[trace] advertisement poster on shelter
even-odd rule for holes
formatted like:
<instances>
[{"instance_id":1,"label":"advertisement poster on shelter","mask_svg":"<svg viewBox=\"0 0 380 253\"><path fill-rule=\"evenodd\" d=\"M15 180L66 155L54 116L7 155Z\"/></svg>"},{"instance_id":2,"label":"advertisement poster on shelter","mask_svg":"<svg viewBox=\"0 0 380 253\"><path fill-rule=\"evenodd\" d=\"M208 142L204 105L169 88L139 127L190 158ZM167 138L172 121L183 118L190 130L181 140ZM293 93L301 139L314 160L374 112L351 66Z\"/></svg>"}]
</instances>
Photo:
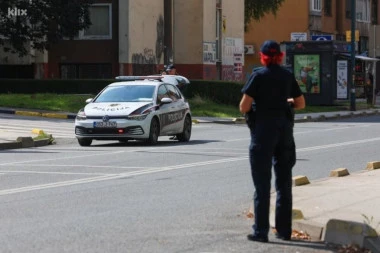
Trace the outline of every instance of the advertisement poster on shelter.
<instances>
[{"instance_id":1,"label":"advertisement poster on shelter","mask_svg":"<svg viewBox=\"0 0 380 253\"><path fill-rule=\"evenodd\" d=\"M337 99L347 99L347 94L348 96L347 89L347 80L348 72L347 74L348 62L345 60L338 60L337 63Z\"/></svg>"},{"instance_id":2,"label":"advertisement poster on shelter","mask_svg":"<svg viewBox=\"0 0 380 253\"><path fill-rule=\"evenodd\" d=\"M294 55L294 73L297 81L303 93L309 93L313 94L320 93L320 55Z\"/></svg>"}]
</instances>

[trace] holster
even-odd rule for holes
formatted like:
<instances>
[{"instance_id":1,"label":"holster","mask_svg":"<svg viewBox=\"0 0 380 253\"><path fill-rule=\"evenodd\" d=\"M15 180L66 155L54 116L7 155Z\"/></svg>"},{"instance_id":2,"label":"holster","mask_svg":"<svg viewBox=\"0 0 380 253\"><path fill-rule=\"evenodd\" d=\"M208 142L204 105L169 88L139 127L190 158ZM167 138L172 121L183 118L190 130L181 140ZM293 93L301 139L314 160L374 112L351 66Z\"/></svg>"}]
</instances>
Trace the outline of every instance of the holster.
<instances>
[{"instance_id":1,"label":"holster","mask_svg":"<svg viewBox=\"0 0 380 253\"><path fill-rule=\"evenodd\" d=\"M250 129L254 128L256 120L256 110L254 108L250 108L252 109L248 112L244 114L247 125Z\"/></svg>"},{"instance_id":2,"label":"holster","mask_svg":"<svg viewBox=\"0 0 380 253\"><path fill-rule=\"evenodd\" d=\"M294 105L292 103L288 103L287 111L286 113L287 117L290 121L292 124L293 127L294 125L295 114Z\"/></svg>"}]
</instances>

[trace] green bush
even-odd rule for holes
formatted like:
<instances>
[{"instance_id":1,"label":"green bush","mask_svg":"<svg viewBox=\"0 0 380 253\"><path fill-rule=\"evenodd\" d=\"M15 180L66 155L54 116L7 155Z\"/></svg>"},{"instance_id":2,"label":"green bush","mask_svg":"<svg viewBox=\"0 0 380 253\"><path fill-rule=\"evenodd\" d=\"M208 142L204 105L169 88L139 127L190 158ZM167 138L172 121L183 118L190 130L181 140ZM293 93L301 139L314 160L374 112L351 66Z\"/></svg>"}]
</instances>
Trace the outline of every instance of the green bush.
<instances>
[{"instance_id":1,"label":"green bush","mask_svg":"<svg viewBox=\"0 0 380 253\"><path fill-rule=\"evenodd\" d=\"M54 79L39 80L37 79L0 79L0 93L30 94L41 93L68 94L96 94L101 91L104 87L113 82L118 80L97 79L99 80L83 79L68 80ZM184 93L186 97L191 98L197 95L209 99L218 103L229 105L234 105L238 104L241 98L241 89L244 85L241 83L222 81L200 80L190 80L190 83Z\"/></svg>"},{"instance_id":2,"label":"green bush","mask_svg":"<svg viewBox=\"0 0 380 253\"><path fill-rule=\"evenodd\" d=\"M0 79L0 93L20 93L24 94L45 93L68 94L96 94L109 84L117 80L107 80L103 79L95 80L88 79L78 80L74 80L48 79L44 80L32 79Z\"/></svg>"},{"instance_id":3,"label":"green bush","mask_svg":"<svg viewBox=\"0 0 380 253\"><path fill-rule=\"evenodd\" d=\"M201 97L206 98L218 103L230 105L234 105L239 104L242 95L241 90L244 84L240 83L224 81L219 81L197 80L190 80L190 84L184 92L186 97L191 98L197 95Z\"/></svg>"}]
</instances>

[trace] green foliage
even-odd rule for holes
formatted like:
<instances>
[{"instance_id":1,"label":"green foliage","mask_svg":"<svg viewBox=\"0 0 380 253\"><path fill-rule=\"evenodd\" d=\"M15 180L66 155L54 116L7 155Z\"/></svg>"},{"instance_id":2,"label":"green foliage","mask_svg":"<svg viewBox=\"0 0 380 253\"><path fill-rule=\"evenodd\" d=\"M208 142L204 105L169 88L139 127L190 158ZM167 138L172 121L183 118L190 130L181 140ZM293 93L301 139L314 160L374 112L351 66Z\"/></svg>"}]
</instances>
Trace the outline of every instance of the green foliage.
<instances>
[{"instance_id":1,"label":"green foliage","mask_svg":"<svg viewBox=\"0 0 380 253\"><path fill-rule=\"evenodd\" d=\"M224 81L219 81L197 80L191 80L191 82L187 89L184 93L185 97L192 98L197 95L203 98L207 98L217 103L227 105L231 105L238 106L242 95L241 90L244 84L243 83Z\"/></svg>"},{"instance_id":2,"label":"green foliage","mask_svg":"<svg viewBox=\"0 0 380 253\"><path fill-rule=\"evenodd\" d=\"M77 80L47 79L43 80L33 79L1 79L0 93L21 93L25 94L46 93L69 94L96 94L109 84L117 80L96 79L98 80L85 79Z\"/></svg>"},{"instance_id":3,"label":"green foliage","mask_svg":"<svg viewBox=\"0 0 380 253\"><path fill-rule=\"evenodd\" d=\"M217 103L207 98L199 96L200 95L195 95L193 98L189 99L189 102L191 110L193 116L197 116L220 117L224 118L237 117L241 117L242 115L239 111L239 109L237 105L226 105Z\"/></svg>"},{"instance_id":4,"label":"green foliage","mask_svg":"<svg viewBox=\"0 0 380 253\"><path fill-rule=\"evenodd\" d=\"M35 140L37 140L48 139L49 143L48 143L49 145L56 144L55 140L51 134L48 134L44 132L40 132L42 133L38 133L40 134L32 139Z\"/></svg>"},{"instance_id":5,"label":"green foliage","mask_svg":"<svg viewBox=\"0 0 380 253\"><path fill-rule=\"evenodd\" d=\"M45 49L49 49L50 46L66 37L71 39L78 35L79 31L87 28L91 25L88 7L95 1L91 0L83 0L79 1L75 0L53 0L37 1L1 0L0 3L0 46L4 46L4 51L9 51L13 53L18 53L20 57L29 54L28 42L32 42L31 46L35 49L41 51ZM22 15L16 16L15 8L23 11ZM9 39L10 45L6 42L5 38Z\"/></svg>"},{"instance_id":6,"label":"green foliage","mask_svg":"<svg viewBox=\"0 0 380 253\"><path fill-rule=\"evenodd\" d=\"M364 219L364 223L367 224L367 225L372 227L376 230L378 230L379 226L380 226L380 222L376 223L378 224L373 224L375 223L374 218L373 216L369 217L367 215L363 214L362 215Z\"/></svg>"},{"instance_id":7,"label":"green foliage","mask_svg":"<svg viewBox=\"0 0 380 253\"><path fill-rule=\"evenodd\" d=\"M271 13L275 15L277 11L285 0L245 0L245 20L244 18L245 26L245 30L247 30L247 27L251 20L260 20L263 16L264 18L265 14Z\"/></svg>"}]
</instances>

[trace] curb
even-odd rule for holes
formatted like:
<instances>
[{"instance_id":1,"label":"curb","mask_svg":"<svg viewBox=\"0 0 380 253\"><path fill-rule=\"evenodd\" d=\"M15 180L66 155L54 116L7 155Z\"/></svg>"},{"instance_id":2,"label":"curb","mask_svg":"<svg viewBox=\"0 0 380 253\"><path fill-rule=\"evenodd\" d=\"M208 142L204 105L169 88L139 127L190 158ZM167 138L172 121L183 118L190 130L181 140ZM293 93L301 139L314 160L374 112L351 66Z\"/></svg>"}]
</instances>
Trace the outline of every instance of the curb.
<instances>
[{"instance_id":1,"label":"curb","mask_svg":"<svg viewBox=\"0 0 380 253\"><path fill-rule=\"evenodd\" d=\"M322 115L316 116L318 117L305 116L302 118L295 118L295 122L297 123L312 122L318 122L336 119L351 118L353 118L363 116L370 116L378 114L380 114L380 110L376 109L367 109L371 111L354 112L350 112L342 115L338 113L332 116L328 116Z\"/></svg>"},{"instance_id":2,"label":"curb","mask_svg":"<svg viewBox=\"0 0 380 253\"><path fill-rule=\"evenodd\" d=\"M360 247L370 250L375 253L380 253L380 238L375 229L368 224L355 221L341 220L334 218L329 219L325 224L318 223L312 220L308 220L307 213L304 215L303 210L297 209L293 204L292 217L292 226L294 230L302 231L310 236L310 241L321 241L328 243L339 245L345 245L356 244ZM330 175L326 179L334 177L341 177L350 176L349 171L345 168L339 168L337 169L331 170ZM293 176L293 187L306 187L308 186L303 186L308 180L306 176ZM361 172L376 170L380 170L380 161L367 162L366 168ZM270 210L270 221L272 227L274 225L275 215L275 203L271 203ZM254 213L253 206L251 204L250 212ZM275 192L272 192L271 198L275 197Z\"/></svg>"},{"instance_id":3,"label":"curb","mask_svg":"<svg viewBox=\"0 0 380 253\"><path fill-rule=\"evenodd\" d=\"M76 115L77 114L71 113L59 113L49 112L29 111L25 110L5 109L0 109L0 113L11 114L19 115L24 116L28 116L41 117L50 118L69 119L75 119Z\"/></svg>"},{"instance_id":4,"label":"curb","mask_svg":"<svg viewBox=\"0 0 380 253\"><path fill-rule=\"evenodd\" d=\"M15 149L23 148L40 147L49 145L50 141L48 138L41 139L37 140L35 140L31 137L19 137L15 140L17 141L2 143L0 143L0 150Z\"/></svg>"},{"instance_id":5,"label":"curb","mask_svg":"<svg viewBox=\"0 0 380 253\"><path fill-rule=\"evenodd\" d=\"M294 121L295 123L316 122L324 121L342 118L350 118L363 116L367 115L368 116L373 115L380 114L380 109L367 109L371 111L353 112L349 112L343 115L339 114L338 113L332 116L319 115L315 117L309 116L305 116L302 118L298 118L296 117ZM48 112L30 111L24 110L6 109L2 108L4 109L0 109L0 113L13 114L25 116L32 116L49 118L68 119L75 119L76 115L75 113L60 113ZM232 124L245 124L246 122L244 117L238 117L230 119L206 120L192 119L193 124L205 123L209 123Z\"/></svg>"}]
</instances>

